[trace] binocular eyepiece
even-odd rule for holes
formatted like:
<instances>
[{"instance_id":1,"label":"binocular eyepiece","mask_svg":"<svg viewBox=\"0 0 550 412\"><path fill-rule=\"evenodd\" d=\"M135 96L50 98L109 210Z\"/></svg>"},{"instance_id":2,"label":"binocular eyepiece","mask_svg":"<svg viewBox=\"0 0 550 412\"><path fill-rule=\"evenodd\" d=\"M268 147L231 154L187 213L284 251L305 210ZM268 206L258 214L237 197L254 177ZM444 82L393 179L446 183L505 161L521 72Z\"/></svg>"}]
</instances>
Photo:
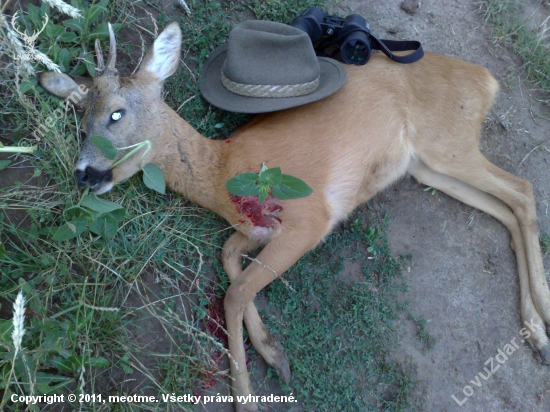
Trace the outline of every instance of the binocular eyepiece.
<instances>
[{"instance_id":1,"label":"binocular eyepiece","mask_svg":"<svg viewBox=\"0 0 550 412\"><path fill-rule=\"evenodd\" d=\"M317 46L317 50L323 50L333 45L339 46L339 50L342 61L348 64L363 65L369 60L371 53L371 36L368 23L365 18L357 14L350 15L345 18L330 16L318 7L313 7L306 10L291 22L291 26L295 27L307 33L310 37L313 43L320 42L326 35L328 38Z\"/></svg>"}]
</instances>

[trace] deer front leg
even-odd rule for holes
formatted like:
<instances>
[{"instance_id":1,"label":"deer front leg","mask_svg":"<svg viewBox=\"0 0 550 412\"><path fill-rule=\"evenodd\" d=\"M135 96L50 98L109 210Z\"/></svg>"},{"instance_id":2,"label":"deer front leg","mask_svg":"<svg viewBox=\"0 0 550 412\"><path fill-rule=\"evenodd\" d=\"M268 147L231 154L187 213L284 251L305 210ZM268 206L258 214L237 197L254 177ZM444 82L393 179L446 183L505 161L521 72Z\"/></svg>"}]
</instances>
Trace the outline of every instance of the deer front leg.
<instances>
[{"instance_id":1,"label":"deer front leg","mask_svg":"<svg viewBox=\"0 0 550 412\"><path fill-rule=\"evenodd\" d=\"M260 317L253 301L246 305L244 312L244 321L251 341L254 347L267 363L277 371L281 379L287 384L290 382L291 376L288 359L284 353L282 345L278 342L272 334L268 332ZM222 255L223 266L230 280L236 280L242 273L242 254L255 249L261 245L252 240L242 233L237 231L228 239L224 245Z\"/></svg>"},{"instance_id":2,"label":"deer front leg","mask_svg":"<svg viewBox=\"0 0 550 412\"><path fill-rule=\"evenodd\" d=\"M229 345L231 374L233 380L232 385L232 391L237 412L254 412L259 410L255 402L250 402L249 395L253 394L246 367L246 360L243 346L242 325L245 309L254 299L258 291L276 279L277 275L281 275L307 251L315 246L328 230L328 223L315 222L307 228L303 228L299 231L295 230L289 230L274 238L266 245L255 261L251 263L229 287L224 302Z\"/></svg>"}]
</instances>

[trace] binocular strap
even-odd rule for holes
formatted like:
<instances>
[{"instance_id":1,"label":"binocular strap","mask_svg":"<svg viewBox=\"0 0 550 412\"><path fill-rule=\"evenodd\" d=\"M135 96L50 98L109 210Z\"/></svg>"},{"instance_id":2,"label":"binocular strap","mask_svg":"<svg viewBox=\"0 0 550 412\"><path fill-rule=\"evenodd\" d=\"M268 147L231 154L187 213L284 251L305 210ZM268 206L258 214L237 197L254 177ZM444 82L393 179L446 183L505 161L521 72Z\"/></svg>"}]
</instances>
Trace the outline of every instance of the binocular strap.
<instances>
[{"instance_id":1,"label":"binocular strap","mask_svg":"<svg viewBox=\"0 0 550 412\"><path fill-rule=\"evenodd\" d=\"M317 56L326 56L326 49L329 47L339 43L350 34L356 31L361 31L367 34L372 40L371 49L382 51L390 59L398 63L406 64L413 63L421 59L424 55L421 43L418 41L400 41L379 39L372 35L369 30L362 28L354 27L349 30L342 30L336 38L332 39L328 39L319 43L315 49ZM413 52L407 55L399 56L392 53L398 51L409 51L412 50ZM329 57L334 58L339 52L339 50L335 50Z\"/></svg>"},{"instance_id":2,"label":"binocular strap","mask_svg":"<svg viewBox=\"0 0 550 412\"><path fill-rule=\"evenodd\" d=\"M372 49L379 50L392 60L396 62L406 64L415 62L421 59L424 54L421 43L418 41L401 41L378 39L371 34L373 41ZM394 55L392 52L399 51L409 51L413 49L413 52L409 54L401 56Z\"/></svg>"}]
</instances>

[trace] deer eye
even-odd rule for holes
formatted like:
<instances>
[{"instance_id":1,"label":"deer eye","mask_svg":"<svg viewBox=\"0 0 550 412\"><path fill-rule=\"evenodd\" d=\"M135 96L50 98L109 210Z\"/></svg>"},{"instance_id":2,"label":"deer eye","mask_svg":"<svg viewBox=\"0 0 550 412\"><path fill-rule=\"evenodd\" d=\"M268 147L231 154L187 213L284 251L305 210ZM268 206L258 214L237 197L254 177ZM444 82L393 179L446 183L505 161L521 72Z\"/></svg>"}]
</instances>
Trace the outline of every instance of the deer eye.
<instances>
[{"instance_id":1,"label":"deer eye","mask_svg":"<svg viewBox=\"0 0 550 412\"><path fill-rule=\"evenodd\" d=\"M124 110L120 110L113 112L111 115L111 121L112 123L116 122L121 119L124 112Z\"/></svg>"}]
</instances>

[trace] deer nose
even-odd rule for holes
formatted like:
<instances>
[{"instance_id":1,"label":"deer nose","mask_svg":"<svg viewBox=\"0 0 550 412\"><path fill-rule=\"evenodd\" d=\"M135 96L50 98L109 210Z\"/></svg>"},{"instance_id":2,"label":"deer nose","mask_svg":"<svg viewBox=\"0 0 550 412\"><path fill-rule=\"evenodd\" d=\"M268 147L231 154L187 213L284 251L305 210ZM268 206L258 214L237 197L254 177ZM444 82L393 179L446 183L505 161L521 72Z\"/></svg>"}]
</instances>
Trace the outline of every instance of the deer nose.
<instances>
[{"instance_id":1,"label":"deer nose","mask_svg":"<svg viewBox=\"0 0 550 412\"><path fill-rule=\"evenodd\" d=\"M88 166L84 169L86 170L80 170L78 168L75 172L75 176L77 181L78 186L82 188L87 186L91 186L92 188L97 185L102 183L106 183L112 180L112 170L108 169L109 170L101 171Z\"/></svg>"}]
</instances>

